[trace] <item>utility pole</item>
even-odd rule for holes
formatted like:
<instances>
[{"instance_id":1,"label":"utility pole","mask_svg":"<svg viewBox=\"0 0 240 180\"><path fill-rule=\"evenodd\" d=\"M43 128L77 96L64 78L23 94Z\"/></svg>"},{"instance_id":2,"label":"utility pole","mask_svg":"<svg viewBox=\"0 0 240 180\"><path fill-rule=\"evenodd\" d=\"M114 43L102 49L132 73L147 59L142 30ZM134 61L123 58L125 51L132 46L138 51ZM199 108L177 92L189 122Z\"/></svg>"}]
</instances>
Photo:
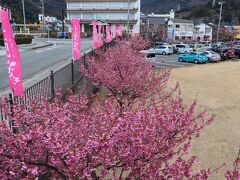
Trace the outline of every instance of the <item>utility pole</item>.
<instances>
[{"instance_id":1,"label":"utility pole","mask_svg":"<svg viewBox=\"0 0 240 180\"><path fill-rule=\"evenodd\" d=\"M24 25L24 33L26 37L26 24L25 11L25 5L24 0L22 0L23 13Z\"/></svg>"},{"instance_id":2,"label":"utility pole","mask_svg":"<svg viewBox=\"0 0 240 180\"><path fill-rule=\"evenodd\" d=\"M63 34L65 30L64 27L64 9L62 7L62 34Z\"/></svg>"},{"instance_id":3,"label":"utility pole","mask_svg":"<svg viewBox=\"0 0 240 180\"><path fill-rule=\"evenodd\" d=\"M225 2L221 1L220 3L219 1L220 9L219 20L218 24L217 35L217 43L219 40L219 34L222 17L222 16L223 3Z\"/></svg>"},{"instance_id":4,"label":"utility pole","mask_svg":"<svg viewBox=\"0 0 240 180\"><path fill-rule=\"evenodd\" d=\"M212 0L212 8L215 7L216 1L217 0Z\"/></svg>"},{"instance_id":5,"label":"utility pole","mask_svg":"<svg viewBox=\"0 0 240 180\"><path fill-rule=\"evenodd\" d=\"M180 0L179 0L177 9L178 13L181 9Z\"/></svg>"},{"instance_id":6,"label":"utility pole","mask_svg":"<svg viewBox=\"0 0 240 180\"><path fill-rule=\"evenodd\" d=\"M130 24L130 0L128 0L128 19L127 32L129 36Z\"/></svg>"},{"instance_id":7,"label":"utility pole","mask_svg":"<svg viewBox=\"0 0 240 180\"><path fill-rule=\"evenodd\" d=\"M43 35L43 39L45 35L45 18L44 20L45 15L44 2L44 0L41 0L42 6L42 23L43 33L42 31Z\"/></svg>"}]
</instances>

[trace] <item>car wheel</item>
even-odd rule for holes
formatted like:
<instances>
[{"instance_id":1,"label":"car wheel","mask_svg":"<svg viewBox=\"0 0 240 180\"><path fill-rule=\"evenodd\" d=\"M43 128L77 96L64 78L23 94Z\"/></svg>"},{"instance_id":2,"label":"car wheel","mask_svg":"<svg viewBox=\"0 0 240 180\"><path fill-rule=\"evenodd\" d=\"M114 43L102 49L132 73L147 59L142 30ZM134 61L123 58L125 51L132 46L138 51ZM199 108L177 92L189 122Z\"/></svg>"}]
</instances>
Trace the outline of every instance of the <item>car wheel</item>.
<instances>
[{"instance_id":1,"label":"car wheel","mask_svg":"<svg viewBox=\"0 0 240 180\"><path fill-rule=\"evenodd\" d=\"M164 50L162 54L165 55L166 55L166 52Z\"/></svg>"},{"instance_id":2,"label":"car wheel","mask_svg":"<svg viewBox=\"0 0 240 180\"><path fill-rule=\"evenodd\" d=\"M196 58L194 61L195 64L198 64L198 60Z\"/></svg>"},{"instance_id":3,"label":"car wheel","mask_svg":"<svg viewBox=\"0 0 240 180\"><path fill-rule=\"evenodd\" d=\"M179 58L179 62L183 62L183 59L181 58Z\"/></svg>"}]
</instances>

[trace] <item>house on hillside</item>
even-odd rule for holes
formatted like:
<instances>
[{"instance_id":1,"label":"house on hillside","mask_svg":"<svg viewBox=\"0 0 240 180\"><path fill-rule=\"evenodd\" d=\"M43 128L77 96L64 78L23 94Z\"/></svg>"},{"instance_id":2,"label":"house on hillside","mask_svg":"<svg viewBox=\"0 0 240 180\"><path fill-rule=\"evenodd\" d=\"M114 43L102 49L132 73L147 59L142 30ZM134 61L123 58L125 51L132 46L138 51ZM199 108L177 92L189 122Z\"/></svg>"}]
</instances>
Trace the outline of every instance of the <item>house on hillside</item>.
<instances>
[{"instance_id":1,"label":"house on hillside","mask_svg":"<svg viewBox=\"0 0 240 180\"><path fill-rule=\"evenodd\" d=\"M179 42L177 41L185 42L189 42L193 41L194 23L192 20L180 19L171 19L167 21L168 30L167 31L167 36L169 41L174 42Z\"/></svg>"},{"instance_id":2,"label":"house on hillside","mask_svg":"<svg viewBox=\"0 0 240 180\"><path fill-rule=\"evenodd\" d=\"M130 26L130 32L132 29L136 33L140 33L140 0L132 0L128 1L124 0L100 0L96 1L88 0L66 0L67 14L67 18L70 27L70 22L73 18L81 20L81 28L82 34L91 29L90 25L93 20L98 20L108 24L112 26L113 28L118 25L122 26L127 31L128 21Z\"/></svg>"},{"instance_id":3,"label":"house on hillside","mask_svg":"<svg viewBox=\"0 0 240 180\"><path fill-rule=\"evenodd\" d=\"M213 30L212 26L209 25L205 23L201 23L194 26L194 32L193 41L201 42L202 41L212 41L213 37Z\"/></svg>"}]
</instances>

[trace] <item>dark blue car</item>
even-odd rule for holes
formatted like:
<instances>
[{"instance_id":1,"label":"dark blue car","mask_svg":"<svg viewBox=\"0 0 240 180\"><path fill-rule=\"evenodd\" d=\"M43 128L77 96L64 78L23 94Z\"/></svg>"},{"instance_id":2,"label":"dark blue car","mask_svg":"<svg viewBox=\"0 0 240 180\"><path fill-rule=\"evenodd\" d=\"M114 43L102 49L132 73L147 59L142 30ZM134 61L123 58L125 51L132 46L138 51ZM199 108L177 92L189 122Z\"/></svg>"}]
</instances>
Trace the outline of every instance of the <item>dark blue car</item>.
<instances>
[{"instance_id":1,"label":"dark blue car","mask_svg":"<svg viewBox=\"0 0 240 180\"><path fill-rule=\"evenodd\" d=\"M64 39L68 39L68 33L66 32L59 32L58 34L58 38Z\"/></svg>"}]
</instances>

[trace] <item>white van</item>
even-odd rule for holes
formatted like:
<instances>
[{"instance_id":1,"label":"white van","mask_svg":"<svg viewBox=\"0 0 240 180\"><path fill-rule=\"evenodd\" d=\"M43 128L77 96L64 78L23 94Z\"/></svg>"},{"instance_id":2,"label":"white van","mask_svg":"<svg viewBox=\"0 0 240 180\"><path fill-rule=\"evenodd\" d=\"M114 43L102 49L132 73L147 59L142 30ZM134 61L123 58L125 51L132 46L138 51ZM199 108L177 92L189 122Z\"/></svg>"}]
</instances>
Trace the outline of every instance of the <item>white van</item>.
<instances>
[{"instance_id":1,"label":"white van","mask_svg":"<svg viewBox=\"0 0 240 180\"><path fill-rule=\"evenodd\" d=\"M169 45L160 45L162 46L158 46L153 49L152 50L158 55L168 55L173 54L173 47Z\"/></svg>"},{"instance_id":2,"label":"white van","mask_svg":"<svg viewBox=\"0 0 240 180\"><path fill-rule=\"evenodd\" d=\"M193 52L193 50L189 45L185 44L176 44L175 47L178 53L186 53Z\"/></svg>"},{"instance_id":3,"label":"white van","mask_svg":"<svg viewBox=\"0 0 240 180\"><path fill-rule=\"evenodd\" d=\"M151 50L143 50L139 52L142 54L143 54L145 62L146 61L155 62L156 58L156 56L155 52L154 52Z\"/></svg>"}]
</instances>

